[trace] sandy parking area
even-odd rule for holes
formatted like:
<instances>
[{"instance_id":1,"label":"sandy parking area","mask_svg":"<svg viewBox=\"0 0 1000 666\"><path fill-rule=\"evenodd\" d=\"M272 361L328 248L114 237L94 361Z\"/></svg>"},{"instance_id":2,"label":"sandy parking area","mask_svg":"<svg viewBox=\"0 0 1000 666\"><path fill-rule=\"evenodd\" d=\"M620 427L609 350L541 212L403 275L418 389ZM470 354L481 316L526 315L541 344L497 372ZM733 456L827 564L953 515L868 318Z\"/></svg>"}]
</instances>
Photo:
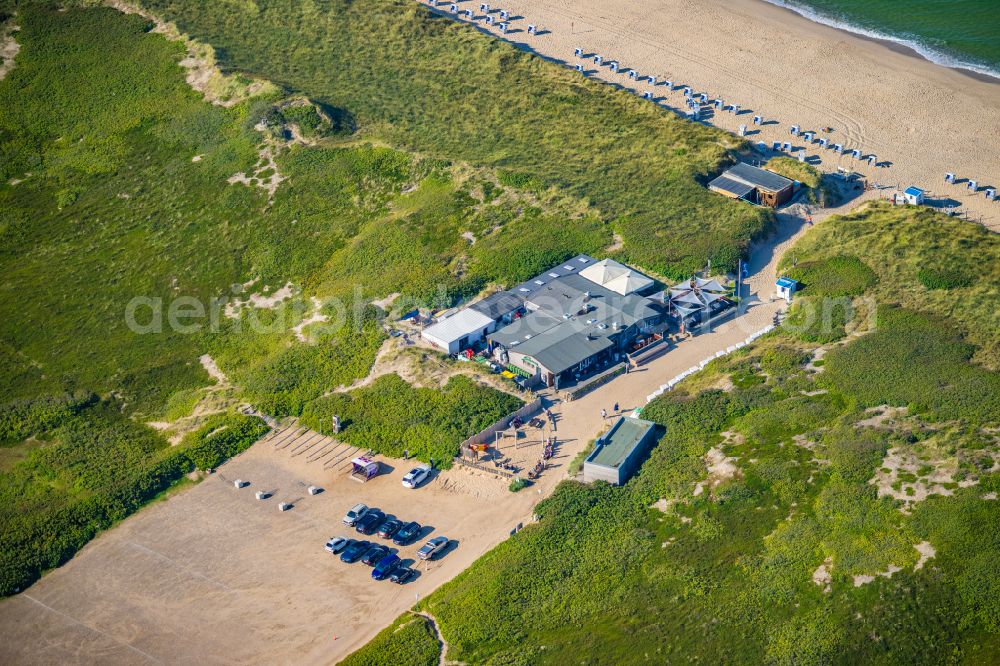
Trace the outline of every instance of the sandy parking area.
<instances>
[{"instance_id":1,"label":"sandy parking area","mask_svg":"<svg viewBox=\"0 0 1000 666\"><path fill-rule=\"evenodd\" d=\"M447 472L424 488L408 492L399 481L410 466L402 461L386 461L394 470L363 485L348 478L344 473L274 447L267 438L193 488L146 509L95 540L67 565L49 574L24 593L0 603L1 663L143 663L267 662L328 663L348 653L440 583L452 577L507 535L517 522L530 518L538 488L514 495L491 476L460 471ZM405 519L418 521L456 542L441 559L420 567L420 578L404 586L370 580L370 569L363 564L346 565L322 549L327 537L352 533L340 524L344 512L359 500ZM402 558L414 559L419 543L400 549ZM323 486L326 492L310 497L305 488L312 483ZM274 492L272 499L257 501L253 491L262 489ZM293 501L296 507L284 514L277 510L278 501ZM250 480L251 486L236 491L232 479Z\"/></svg>"}]
</instances>

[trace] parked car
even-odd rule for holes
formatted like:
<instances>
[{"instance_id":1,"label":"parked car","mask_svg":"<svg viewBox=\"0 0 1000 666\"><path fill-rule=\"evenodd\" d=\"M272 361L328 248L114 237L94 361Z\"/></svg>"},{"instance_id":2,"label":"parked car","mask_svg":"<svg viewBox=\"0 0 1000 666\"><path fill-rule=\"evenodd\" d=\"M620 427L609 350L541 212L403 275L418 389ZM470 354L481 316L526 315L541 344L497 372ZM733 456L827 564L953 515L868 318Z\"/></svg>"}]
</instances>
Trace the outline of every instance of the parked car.
<instances>
[{"instance_id":1,"label":"parked car","mask_svg":"<svg viewBox=\"0 0 1000 666\"><path fill-rule=\"evenodd\" d=\"M331 537L325 546L325 550L333 554L337 554L347 547L351 540L344 537Z\"/></svg>"},{"instance_id":2,"label":"parked car","mask_svg":"<svg viewBox=\"0 0 1000 666\"><path fill-rule=\"evenodd\" d=\"M346 547L341 554L340 558L342 562L349 563L355 563L371 547L370 543L366 541L356 540Z\"/></svg>"},{"instance_id":3,"label":"parked car","mask_svg":"<svg viewBox=\"0 0 1000 666\"><path fill-rule=\"evenodd\" d=\"M389 554L389 550L386 546L380 545L374 545L366 552L361 561L368 566L373 566Z\"/></svg>"},{"instance_id":4,"label":"parked car","mask_svg":"<svg viewBox=\"0 0 1000 666\"><path fill-rule=\"evenodd\" d=\"M385 522L378 531L378 536L387 539L391 539L403 525L402 521L396 519L392 519Z\"/></svg>"},{"instance_id":5,"label":"parked car","mask_svg":"<svg viewBox=\"0 0 1000 666\"><path fill-rule=\"evenodd\" d=\"M383 580L389 576L400 561L400 559L397 555L390 553L381 559L375 566L372 572L372 578L377 581Z\"/></svg>"},{"instance_id":6,"label":"parked car","mask_svg":"<svg viewBox=\"0 0 1000 666\"><path fill-rule=\"evenodd\" d=\"M357 504L349 510L343 519L343 523L348 526L353 526L363 517L368 513L369 509L364 503Z\"/></svg>"},{"instance_id":7,"label":"parked car","mask_svg":"<svg viewBox=\"0 0 1000 666\"><path fill-rule=\"evenodd\" d=\"M418 558L422 560L427 560L431 559L445 548L449 542L448 538L441 536L431 539L422 546L417 553Z\"/></svg>"},{"instance_id":8,"label":"parked car","mask_svg":"<svg viewBox=\"0 0 1000 666\"><path fill-rule=\"evenodd\" d=\"M403 477L402 482L403 487L411 489L415 489L425 481L430 476L432 469L429 465L421 465L421 466L414 468Z\"/></svg>"},{"instance_id":9,"label":"parked car","mask_svg":"<svg viewBox=\"0 0 1000 666\"><path fill-rule=\"evenodd\" d=\"M357 532L367 535L371 535L375 533L377 529L385 517L383 512L377 509L370 509L358 520L355 526Z\"/></svg>"},{"instance_id":10,"label":"parked car","mask_svg":"<svg viewBox=\"0 0 1000 666\"><path fill-rule=\"evenodd\" d=\"M415 576L415 571L409 567L397 567L390 576L390 581L397 584L404 584Z\"/></svg>"},{"instance_id":11,"label":"parked car","mask_svg":"<svg viewBox=\"0 0 1000 666\"><path fill-rule=\"evenodd\" d=\"M393 538L393 544L400 546L406 545L413 541L420 533L422 529L421 525L414 521L412 521L400 527Z\"/></svg>"}]
</instances>

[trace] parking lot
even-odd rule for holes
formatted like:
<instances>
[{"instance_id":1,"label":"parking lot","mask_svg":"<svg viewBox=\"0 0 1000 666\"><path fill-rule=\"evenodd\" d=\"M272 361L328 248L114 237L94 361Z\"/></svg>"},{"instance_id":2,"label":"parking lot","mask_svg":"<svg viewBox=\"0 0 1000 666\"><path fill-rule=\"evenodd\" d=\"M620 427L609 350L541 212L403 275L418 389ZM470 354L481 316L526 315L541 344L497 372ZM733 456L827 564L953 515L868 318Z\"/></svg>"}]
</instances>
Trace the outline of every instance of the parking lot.
<instances>
[{"instance_id":1,"label":"parking lot","mask_svg":"<svg viewBox=\"0 0 1000 666\"><path fill-rule=\"evenodd\" d=\"M364 484L350 479L340 465L329 468L280 446L272 435L195 486L148 508L98 537L69 563L50 573L25 592L0 603L0 625L4 628L0 654L2 663L188 663L225 662L332 663L356 648L423 596L458 573L529 517L538 492L509 493L504 480L465 469L446 471L415 491L402 488L401 479L414 463L383 459L383 474ZM327 539L338 534L390 545L419 574L405 585L371 579L372 568L360 562L348 564L323 549ZM341 523L345 512L359 501L405 521L415 520L425 527L419 539L400 548L377 536L364 537ZM429 537L447 536L449 547L432 561L417 561L416 552ZM309 484L325 488L321 494L308 495ZM271 493L266 501L254 498L258 489ZM233 480L248 480L250 485L236 490ZM295 505L286 512L278 511L280 501ZM549 480L553 485L562 474L553 473Z\"/></svg>"},{"instance_id":2,"label":"parking lot","mask_svg":"<svg viewBox=\"0 0 1000 666\"><path fill-rule=\"evenodd\" d=\"M216 474L166 500L148 507L98 537L69 562L18 595L0 602L0 663L218 663L223 662L332 663L353 651L422 597L457 574L506 536L517 523L529 521L534 504L565 477L567 462L610 423L600 414L617 402L625 412L645 404L645 397L670 377L738 341L770 320L779 305L763 301L742 317L722 325L711 334L681 341L676 348L644 367L574 401L556 406L558 444L550 466L534 486L513 495L507 489L508 481L484 471L455 467L418 490L405 490L399 482L413 464L389 459L384 474L364 484L350 480L345 465L354 453L308 433L277 433L224 465ZM323 549L330 536L351 534L340 524L346 510L361 501L406 520L415 520L431 528L424 536L446 535L453 543L442 558L419 566L421 576L406 586L371 580L371 569L363 564L344 564ZM536 430L522 440L500 440L501 454L525 470L541 456L541 441L548 432ZM413 560L420 541L400 549L400 557ZM257 489L273 492L266 502L253 498ZM315 483L326 491L311 497L306 488ZM238 477L251 483L238 491L232 483ZM293 502L291 511L278 512L278 502Z\"/></svg>"}]
</instances>

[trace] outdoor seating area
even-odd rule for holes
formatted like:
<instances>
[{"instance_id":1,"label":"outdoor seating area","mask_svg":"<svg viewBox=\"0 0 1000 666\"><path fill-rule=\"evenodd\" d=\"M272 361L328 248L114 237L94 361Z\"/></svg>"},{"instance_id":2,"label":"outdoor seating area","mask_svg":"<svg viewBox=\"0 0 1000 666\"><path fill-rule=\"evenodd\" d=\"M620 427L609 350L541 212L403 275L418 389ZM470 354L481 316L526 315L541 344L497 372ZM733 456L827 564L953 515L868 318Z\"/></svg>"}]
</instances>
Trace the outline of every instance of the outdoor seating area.
<instances>
[{"instance_id":1,"label":"outdoor seating area","mask_svg":"<svg viewBox=\"0 0 1000 666\"><path fill-rule=\"evenodd\" d=\"M525 422L515 416L507 428L495 432L492 441L470 444L461 448L461 455L454 460L459 465L486 472L505 478L525 477L535 479L547 468L548 461L555 455L558 444L549 416L538 415Z\"/></svg>"}]
</instances>

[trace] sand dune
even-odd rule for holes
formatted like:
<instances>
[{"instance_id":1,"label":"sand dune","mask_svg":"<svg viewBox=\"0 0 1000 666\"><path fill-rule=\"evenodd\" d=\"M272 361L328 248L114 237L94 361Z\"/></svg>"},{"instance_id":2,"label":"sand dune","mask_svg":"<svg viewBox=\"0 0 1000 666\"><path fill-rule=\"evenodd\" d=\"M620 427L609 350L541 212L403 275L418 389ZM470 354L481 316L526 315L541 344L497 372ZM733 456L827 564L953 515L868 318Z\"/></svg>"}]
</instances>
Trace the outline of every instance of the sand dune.
<instances>
[{"instance_id":1,"label":"sand dune","mask_svg":"<svg viewBox=\"0 0 1000 666\"><path fill-rule=\"evenodd\" d=\"M804 132L832 126L829 141L877 155L889 167L874 167L817 147L808 152L821 160L819 167L833 172L840 165L851 168L884 185L920 185L936 199L952 199L972 219L1000 231L1000 202L987 202L981 189L1000 185L1000 82L941 67L897 46L873 41L810 21L787 10L756 0L506 0L492 7L510 10L512 18L506 38L551 58L575 64L574 47L622 63L620 74L585 61L590 74L641 92L650 89L670 108L684 108L682 85L741 106L744 112L737 116L725 111L708 121L733 132L743 123L760 132L748 137L755 142L791 141L798 146L804 145L789 135L790 125L799 124ZM627 68L673 80L674 90L628 79ZM944 183L944 172L955 172L961 181L954 186ZM981 191L974 195L960 179L977 180ZM754 113L772 123L759 128L751 126ZM480 3L466 0L459 7L476 9ZM528 24L538 25L539 35L527 34Z\"/></svg>"}]
</instances>

